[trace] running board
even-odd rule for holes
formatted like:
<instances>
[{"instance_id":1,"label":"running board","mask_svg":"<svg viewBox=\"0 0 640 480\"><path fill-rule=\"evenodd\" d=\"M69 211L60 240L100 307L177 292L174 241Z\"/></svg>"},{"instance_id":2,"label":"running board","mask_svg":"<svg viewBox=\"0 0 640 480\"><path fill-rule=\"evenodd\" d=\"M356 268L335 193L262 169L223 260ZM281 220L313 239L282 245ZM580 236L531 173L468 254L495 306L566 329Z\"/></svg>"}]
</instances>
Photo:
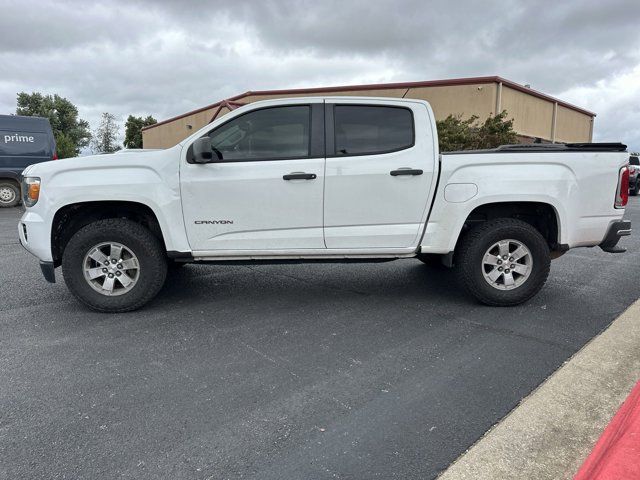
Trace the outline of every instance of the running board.
<instances>
[{"instance_id":1,"label":"running board","mask_svg":"<svg viewBox=\"0 0 640 480\"><path fill-rule=\"evenodd\" d=\"M191 254L178 252L169 252L169 258L177 262L186 263L201 263L236 264L279 264L314 263L380 263L405 258L411 258L416 256L415 252L403 254L381 255L362 254L318 255L275 255L267 256L263 255L259 256L192 256Z\"/></svg>"}]
</instances>

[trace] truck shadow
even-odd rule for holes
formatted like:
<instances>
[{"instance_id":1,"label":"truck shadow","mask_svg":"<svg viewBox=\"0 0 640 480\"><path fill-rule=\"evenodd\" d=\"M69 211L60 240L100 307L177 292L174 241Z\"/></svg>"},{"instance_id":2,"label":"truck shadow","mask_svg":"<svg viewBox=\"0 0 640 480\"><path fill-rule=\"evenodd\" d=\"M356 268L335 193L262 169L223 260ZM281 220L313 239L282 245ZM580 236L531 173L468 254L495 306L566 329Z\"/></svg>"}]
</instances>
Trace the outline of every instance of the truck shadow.
<instances>
[{"instance_id":1,"label":"truck shadow","mask_svg":"<svg viewBox=\"0 0 640 480\"><path fill-rule=\"evenodd\" d=\"M187 265L177 271L171 272L163 289L154 304L169 305L176 302L191 305L223 304L228 307L242 308L261 305L265 308L285 304L323 308L330 304L334 308L359 304L364 301L386 302L406 308L410 306L440 306L464 303L475 304L472 298L462 291L455 278L453 270L443 267L428 267L413 259L377 264L255 265L243 266L205 265Z\"/></svg>"}]
</instances>

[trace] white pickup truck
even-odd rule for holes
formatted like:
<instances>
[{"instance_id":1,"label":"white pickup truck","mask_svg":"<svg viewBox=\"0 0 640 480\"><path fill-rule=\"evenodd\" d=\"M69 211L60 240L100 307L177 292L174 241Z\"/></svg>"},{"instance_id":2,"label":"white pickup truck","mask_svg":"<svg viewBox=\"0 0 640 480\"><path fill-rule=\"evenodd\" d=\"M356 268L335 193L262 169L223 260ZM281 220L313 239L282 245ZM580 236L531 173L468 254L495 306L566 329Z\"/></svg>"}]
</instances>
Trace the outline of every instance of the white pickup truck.
<instances>
[{"instance_id":1,"label":"white pickup truck","mask_svg":"<svg viewBox=\"0 0 640 480\"><path fill-rule=\"evenodd\" d=\"M66 285L79 300L98 311L121 312L136 309L150 301L161 289L168 271L182 263L371 261L417 258L427 263L438 261L458 270L461 283L482 303L504 306L525 302L538 292L547 279L551 259L574 247L600 246L604 251L619 252L618 239L630 233L630 223L622 219L628 196L628 154L623 144L570 144L505 146L494 150L439 154L435 119L428 102L405 99L338 97L274 99L244 106L211 123L169 150L68 159L31 165L22 173L25 211L18 228L21 244L38 258L46 280L55 282L55 268L61 266Z\"/></svg>"}]
</instances>

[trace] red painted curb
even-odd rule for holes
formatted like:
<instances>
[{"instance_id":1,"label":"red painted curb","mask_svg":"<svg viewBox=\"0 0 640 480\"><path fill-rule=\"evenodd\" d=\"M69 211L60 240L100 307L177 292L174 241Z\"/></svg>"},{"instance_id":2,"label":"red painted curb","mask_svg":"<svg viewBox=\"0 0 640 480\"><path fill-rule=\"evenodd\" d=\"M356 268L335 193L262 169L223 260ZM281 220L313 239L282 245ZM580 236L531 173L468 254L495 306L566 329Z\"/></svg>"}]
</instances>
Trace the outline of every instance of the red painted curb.
<instances>
[{"instance_id":1,"label":"red painted curb","mask_svg":"<svg viewBox=\"0 0 640 480\"><path fill-rule=\"evenodd\" d=\"M594 448L583 464L573 480L640 480L640 381L639 381L608 425L599 439Z\"/></svg>"}]
</instances>

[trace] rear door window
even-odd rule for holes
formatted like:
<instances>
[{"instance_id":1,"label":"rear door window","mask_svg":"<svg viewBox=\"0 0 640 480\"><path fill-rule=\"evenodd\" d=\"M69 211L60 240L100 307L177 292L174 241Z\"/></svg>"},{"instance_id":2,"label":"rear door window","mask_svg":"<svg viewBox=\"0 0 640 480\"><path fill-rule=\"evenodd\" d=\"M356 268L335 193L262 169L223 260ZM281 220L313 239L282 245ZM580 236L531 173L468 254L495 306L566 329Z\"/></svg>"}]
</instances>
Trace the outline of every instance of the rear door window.
<instances>
[{"instance_id":1,"label":"rear door window","mask_svg":"<svg viewBox=\"0 0 640 480\"><path fill-rule=\"evenodd\" d=\"M402 107L356 105L336 105L334 109L335 141L335 154L339 156L383 154L408 148L414 145L414 122L411 110Z\"/></svg>"}]
</instances>

